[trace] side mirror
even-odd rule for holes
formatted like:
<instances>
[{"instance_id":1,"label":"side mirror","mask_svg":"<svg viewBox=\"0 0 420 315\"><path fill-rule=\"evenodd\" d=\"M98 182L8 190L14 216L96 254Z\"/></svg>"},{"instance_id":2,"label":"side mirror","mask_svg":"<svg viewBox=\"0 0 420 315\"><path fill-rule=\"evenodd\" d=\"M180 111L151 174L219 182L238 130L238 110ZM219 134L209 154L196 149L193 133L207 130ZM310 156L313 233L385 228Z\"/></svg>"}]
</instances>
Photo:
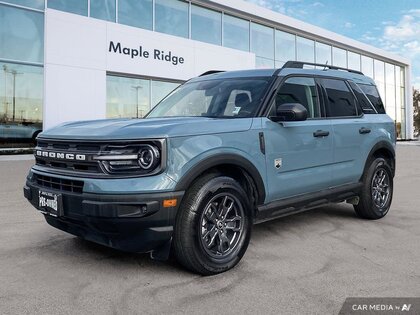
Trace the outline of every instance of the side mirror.
<instances>
[{"instance_id":1,"label":"side mirror","mask_svg":"<svg viewBox=\"0 0 420 315\"><path fill-rule=\"evenodd\" d=\"M287 103L280 105L276 105L276 116L272 117L270 117L270 119L277 122L282 121L304 121L307 119L308 113L306 108L302 105L298 103Z\"/></svg>"}]
</instances>

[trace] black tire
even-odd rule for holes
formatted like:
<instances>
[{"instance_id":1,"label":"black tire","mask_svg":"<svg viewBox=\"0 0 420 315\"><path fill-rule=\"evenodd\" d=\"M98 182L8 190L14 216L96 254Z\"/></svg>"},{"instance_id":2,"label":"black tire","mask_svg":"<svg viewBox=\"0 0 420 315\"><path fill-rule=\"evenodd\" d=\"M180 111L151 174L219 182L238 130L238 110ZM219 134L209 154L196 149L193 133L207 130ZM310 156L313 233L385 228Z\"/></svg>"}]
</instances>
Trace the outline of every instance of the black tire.
<instances>
[{"instance_id":1,"label":"black tire","mask_svg":"<svg viewBox=\"0 0 420 315\"><path fill-rule=\"evenodd\" d=\"M198 179L190 188L184 197L177 214L174 235L174 254L179 263L189 270L202 275L212 275L224 272L232 268L241 260L248 246L251 234L252 222L250 202L244 190L237 181L232 178L215 174L208 174ZM234 220L231 218L235 215Z\"/></svg>"},{"instance_id":2,"label":"black tire","mask_svg":"<svg viewBox=\"0 0 420 315\"><path fill-rule=\"evenodd\" d=\"M393 193L393 177L391 168L387 160L381 157L378 157L373 159L363 175L363 184L362 191L359 197L360 197L359 204L354 206L355 211L358 216L365 219L376 220L384 217L389 211L391 205Z\"/></svg>"}]
</instances>

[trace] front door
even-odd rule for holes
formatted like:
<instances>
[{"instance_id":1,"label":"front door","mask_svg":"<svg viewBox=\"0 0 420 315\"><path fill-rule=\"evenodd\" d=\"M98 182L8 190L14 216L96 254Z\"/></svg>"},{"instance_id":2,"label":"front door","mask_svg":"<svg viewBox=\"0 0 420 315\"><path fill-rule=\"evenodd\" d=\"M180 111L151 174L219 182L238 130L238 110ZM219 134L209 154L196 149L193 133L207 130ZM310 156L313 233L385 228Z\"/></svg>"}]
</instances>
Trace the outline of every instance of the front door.
<instances>
[{"instance_id":1,"label":"front door","mask_svg":"<svg viewBox=\"0 0 420 315\"><path fill-rule=\"evenodd\" d=\"M266 149L267 176L269 193L267 195L267 202L323 190L329 188L332 176L331 167L333 160L333 138L331 122L323 117L320 104L317 85L312 77L289 77L279 88L272 106L271 112L273 116L276 106L287 103L300 103L308 110L308 119L304 121L288 122L275 122L267 118L263 119L263 128L265 137Z\"/></svg>"}]
</instances>

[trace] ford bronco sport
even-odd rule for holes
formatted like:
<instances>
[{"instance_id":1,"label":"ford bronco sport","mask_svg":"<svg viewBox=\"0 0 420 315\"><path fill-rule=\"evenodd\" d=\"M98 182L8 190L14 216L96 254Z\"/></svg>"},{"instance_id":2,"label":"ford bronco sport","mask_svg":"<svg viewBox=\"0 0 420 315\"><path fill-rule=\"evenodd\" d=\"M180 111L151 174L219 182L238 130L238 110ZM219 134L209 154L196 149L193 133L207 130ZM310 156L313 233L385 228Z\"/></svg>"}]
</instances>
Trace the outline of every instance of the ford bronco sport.
<instances>
[{"instance_id":1,"label":"ford bronco sport","mask_svg":"<svg viewBox=\"0 0 420 315\"><path fill-rule=\"evenodd\" d=\"M50 225L84 239L122 250L137 252L150 252L153 259L167 259L171 249L180 263L191 271L206 275L223 272L238 264L249 244L253 224L336 202L350 202L359 217L372 220L384 217L390 209L395 169L395 128L392 119L387 115L373 80L359 72L330 66L289 62L283 68L275 70L257 70L226 72L211 72L190 80L171 93L149 112L145 119L117 119L66 123L43 132L38 137L35 152L36 163L27 177L23 195L44 215Z\"/></svg>"}]
</instances>

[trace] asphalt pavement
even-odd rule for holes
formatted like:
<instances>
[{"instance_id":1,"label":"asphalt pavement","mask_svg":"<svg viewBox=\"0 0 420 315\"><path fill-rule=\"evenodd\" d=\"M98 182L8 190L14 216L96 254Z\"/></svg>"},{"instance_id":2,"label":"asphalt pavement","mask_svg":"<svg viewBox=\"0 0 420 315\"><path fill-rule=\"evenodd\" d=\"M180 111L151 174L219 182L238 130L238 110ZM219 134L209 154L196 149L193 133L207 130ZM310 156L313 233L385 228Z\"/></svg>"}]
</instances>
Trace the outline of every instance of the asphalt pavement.
<instances>
[{"instance_id":1,"label":"asphalt pavement","mask_svg":"<svg viewBox=\"0 0 420 315\"><path fill-rule=\"evenodd\" d=\"M380 221L367 221L356 218L351 205L345 204L333 205L254 226L251 243L241 263L231 271L213 277L201 277L183 270L176 262L155 262L148 255L125 253L84 241L48 226L43 217L24 199L22 189L27 171L34 162L29 156L12 157L0 157L0 314L252 314L337 314L346 297L420 297L420 146L400 144L398 148L397 170L393 203L389 214Z\"/></svg>"}]
</instances>

